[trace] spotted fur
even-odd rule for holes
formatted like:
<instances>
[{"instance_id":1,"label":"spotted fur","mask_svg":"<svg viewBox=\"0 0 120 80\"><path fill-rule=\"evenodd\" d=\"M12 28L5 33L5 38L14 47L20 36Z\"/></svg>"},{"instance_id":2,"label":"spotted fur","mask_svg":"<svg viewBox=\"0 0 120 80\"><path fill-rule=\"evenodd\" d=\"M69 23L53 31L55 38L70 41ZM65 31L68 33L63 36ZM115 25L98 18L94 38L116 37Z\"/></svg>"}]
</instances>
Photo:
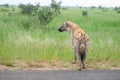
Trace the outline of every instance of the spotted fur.
<instances>
[{"instance_id":1,"label":"spotted fur","mask_svg":"<svg viewBox=\"0 0 120 80\"><path fill-rule=\"evenodd\" d=\"M72 40L72 45L74 52L74 62L72 63L76 63L76 59L78 58L80 63L80 69L79 70L83 69L81 68L85 69L85 61L87 50L88 50L89 38L85 31L82 29L76 24L72 22L68 21L64 22L63 25L57 30L61 32L66 31L70 33Z\"/></svg>"}]
</instances>

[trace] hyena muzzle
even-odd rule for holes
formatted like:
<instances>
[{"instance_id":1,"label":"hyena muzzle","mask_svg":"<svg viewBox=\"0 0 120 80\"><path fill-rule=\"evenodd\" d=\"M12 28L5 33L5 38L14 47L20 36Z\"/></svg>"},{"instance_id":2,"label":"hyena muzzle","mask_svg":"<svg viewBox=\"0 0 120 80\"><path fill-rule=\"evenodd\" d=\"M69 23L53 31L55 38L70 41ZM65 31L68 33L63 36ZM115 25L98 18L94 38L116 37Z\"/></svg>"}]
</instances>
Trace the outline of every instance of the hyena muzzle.
<instances>
[{"instance_id":1,"label":"hyena muzzle","mask_svg":"<svg viewBox=\"0 0 120 80\"><path fill-rule=\"evenodd\" d=\"M60 28L57 30L60 32L66 31L70 33L72 40L72 45L74 52L74 63L76 63L76 59L78 58L80 63L80 69L79 70L83 69L81 68L85 69L85 61L86 55L88 48L89 39L88 35L83 31L85 30L83 30L77 25L69 21L67 21L63 23L61 27L60 25Z\"/></svg>"}]
</instances>

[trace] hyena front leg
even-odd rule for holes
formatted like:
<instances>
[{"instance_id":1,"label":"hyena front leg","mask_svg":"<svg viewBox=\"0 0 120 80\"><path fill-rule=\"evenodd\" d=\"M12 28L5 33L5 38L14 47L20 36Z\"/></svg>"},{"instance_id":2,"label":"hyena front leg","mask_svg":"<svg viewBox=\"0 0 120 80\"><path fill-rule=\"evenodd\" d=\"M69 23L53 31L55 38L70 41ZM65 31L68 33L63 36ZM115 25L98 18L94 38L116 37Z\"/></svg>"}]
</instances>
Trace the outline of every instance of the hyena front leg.
<instances>
[{"instance_id":1,"label":"hyena front leg","mask_svg":"<svg viewBox=\"0 0 120 80\"><path fill-rule=\"evenodd\" d=\"M74 52L74 61L71 63L75 64L77 59L76 48L75 47L73 48Z\"/></svg>"},{"instance_id":2,"label":"hyena front leg","mask_svg":"<svg viewBox=\"0 0 120 80\"><path fill-rule=\"evenodd\" d=\"M82 69L82 65L83 65L81 57L80 49L80 45L79 41L75 42L77 43L76 48L76 52L78 56L79 64L80 66L79 71L83 70Z\"/></svg>"},{"instance_id":3,"label":"hyena front leg","mask_svg":"<svg viewBox=\"0 0 120 80\"><path fill-rule=\"evenodd\" d=\"M73 39L72 41L72 46L74 54L74 61L71 63L75 64L77 59L76 47Z\"/></svg>"},{"instance_id":4,"label":"hyena front leg","mask_svg":"<svg viewBox=\"0 0 120 80\"><path fill-rule=\"evenodd\" d=\"M80 66L79 71L83 70L82 69L82 63L83 65L81 58L81 54L77 53L80 55L78 55L79 63Z\"/></svg>"}]
</instances>

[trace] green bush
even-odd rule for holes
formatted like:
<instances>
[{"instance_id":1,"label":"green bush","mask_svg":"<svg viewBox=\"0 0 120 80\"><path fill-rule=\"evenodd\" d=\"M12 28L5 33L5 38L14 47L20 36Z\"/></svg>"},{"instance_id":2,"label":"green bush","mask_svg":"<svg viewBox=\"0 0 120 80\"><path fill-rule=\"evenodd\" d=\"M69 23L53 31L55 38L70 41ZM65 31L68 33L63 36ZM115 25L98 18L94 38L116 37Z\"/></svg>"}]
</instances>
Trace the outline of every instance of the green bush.
<instances>
[{"instance_id":1,"label":"green bush","mask_svg":"<svg viewBox=\"0 0 120 80\"><path fill-rule=\"evenodd\" d=\"M41 25L45 25L49 23L57 14L60 14L60 10L61 6L59 5L61 5L61 1L57 3L55 0L52 0L51 6L49 7L41 7L39 4L38 2L38 4L34 6L35 5L30 4L24 5L26 4L21 4L20 3L19 8L21 8L21 12L22 14L26 14L30 16L31 17L33 17L33 20L30 22L35 21L37 21L35 23L39 22ZM27 29L29 26L29 22L25 22L27 21L23 22L23 25L26 25Z\"/></svg>"},{"instance_id":2,"label":"green bush","mask_svg":"<svg viewBox=\"0 0 120 80\"><path fill-rule=\"evenodd\" d=\"M82 15L85 16L89 15L88 14L88 11L82 11Z\"/></svg>"},{"instance_id":3,"label":"green bush","mask_svg":"<svg viewBox=\"0 0 120 80\"><path fill-rule=\"evenodd\" d=\"M29 3L30 4L24 5L26 4L20 4L19 7L20 8L22 9L21 13L24 14L28 14L28 15L32 14L33 10L34 12L35 6L33 6L33 5Z\"/></svg>"},{"instance_id":4,"label":"green bush","mask_svg":"<svg viewBox=\"0 0 120 80\"><path fill-rule=\"evenodd\" d=\"M42 24L48 24L53 18L55 16L53 10L51 8L47 7L42 7L44 8L40 9L38 13L37 12L38 16L37 14L39 22Z\"/></svg>"},{"instance_id":5,"label":"green bush","mask_svg":"<svg viewBox=\"0 0 120 80\"><path fill-rule=\"evenodd\" d=\"M16 11L14 7L12 7L9 9L8 16L14 16L16 13Z\"/></svg>"},{"instance_id":6,"label":"green bush","mask_svg":"<svg viewBox=\"0 0 120 80\"><path fill-rule=\"evenodd\" d=\"M61 6L62 1L61 3L61 1L57 2L54 0L52 0L51 3L51 8L53 8L55 13L58 14L62 13L60 12Z\"/></svg>"},{"instance_id":7,"label":"green bush","mask_svg":"<svg viewBox=\"0 0 120 80\"><path fill-rule=\"evenodd\" d=\"M27 30L31 27L32 21L31 23L30 19L26 19L28 20L24 20L22 23L23 28L26 30Z\"/></svg>"},{"instance_id":8,"label":"green bush","mask_svg":"<svg viewBox=\"0 0 120 80\"><path fill-rule=\"evenodd\" d=\"M119 13L120 13L120 9L119 11L116 12Z\"/></svg>"},{"instance_id":9,"label":"green bush","mask_svg":"<svg viewBox=\"0 0 120 80\"><path fill-rule=\"evenodd\" d=\"M9 7L9 4L4 4L0 5L0 6L5 7Z\"/></svg>"},{"instance_id":10,"label":"green bush","mask_svg":"<svg viewBox=\"0 0 120 80\"><path fill-rule=\"evenodd\" d=\"M9 9L3 7L3 9L2 7L0 11L3 12L9 12Z\"/></svg>"},{"instance_id":11,"label":"green bush","mask_svg":"<svg viewBox=\"0 0 120 80\"><path fill-rule=\"evenodd\" d=\"M55 16L54 12L51 8L47 7L43 7L41 8L37 11L37 12L32 15L27 15L29 16L20 23L20 27L25 28L23 29L28 30L32 27L37 27L33 25L39 24L37 25L46 25L50 22L52 21L52 20ZM42 27L43 26L41 26L41 27Z\"/></svg>"}]
</instances>

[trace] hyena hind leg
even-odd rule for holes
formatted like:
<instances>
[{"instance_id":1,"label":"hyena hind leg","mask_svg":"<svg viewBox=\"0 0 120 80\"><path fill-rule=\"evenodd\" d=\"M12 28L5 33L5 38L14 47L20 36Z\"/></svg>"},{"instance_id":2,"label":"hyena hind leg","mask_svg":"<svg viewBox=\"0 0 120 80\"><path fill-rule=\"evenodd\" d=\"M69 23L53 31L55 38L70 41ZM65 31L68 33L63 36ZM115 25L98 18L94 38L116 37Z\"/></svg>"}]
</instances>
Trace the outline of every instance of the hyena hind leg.
<instances>
[{"instance_id":1,"label":"hyena hind leg","mask_svg":"<svg viewBox=\"0 0 120 80\"><path fill-rule=\"evenodd\" d=\"M83 66L81 67L84 69L86 69L85 64L86 52L85 52L81 54L81 62Z\"/></svg>"},{"instance_id":2,"label":"hyena hind leg","mask_svg":"<svg viewBox=\"0 0 120 80\"><path fill-rule=\"evenodd\" d=\"M79 53L79 59L80 67L79 71L81 71L83 67L84 70L85 68L85 63L86 53L82 52L83 53Z\"/></svg>"}]
</instances>

